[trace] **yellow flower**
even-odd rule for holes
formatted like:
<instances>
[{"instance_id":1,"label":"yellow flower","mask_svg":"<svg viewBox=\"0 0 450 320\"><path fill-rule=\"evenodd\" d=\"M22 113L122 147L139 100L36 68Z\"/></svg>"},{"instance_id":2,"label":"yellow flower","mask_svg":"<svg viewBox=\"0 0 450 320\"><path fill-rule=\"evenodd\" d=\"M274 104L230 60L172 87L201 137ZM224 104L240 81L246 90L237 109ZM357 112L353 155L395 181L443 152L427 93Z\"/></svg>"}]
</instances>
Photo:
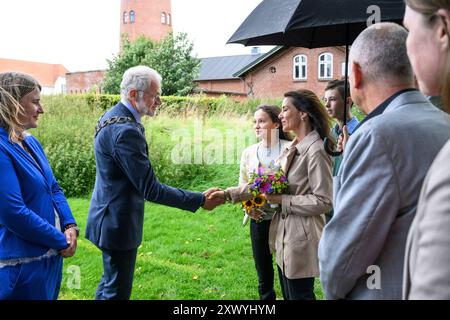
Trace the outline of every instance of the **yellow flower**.
<instances>
[{"instance_id":1,"label":"yellow flower","mask_svg":"<svg viewBox=\"0 0 450 320\"><path fill-rule=\"evenodd\" d=\"M266 204L266 200L264 196L260 195L256 196L252 199L253 204L257 207L260 207Z\"/></svg>"},{"instance_id":2,"label":"yellow flower","mask_svg":"<svg viewBox=\"0 0 450 320\"><path fill-rule=\"evenodd\" d=\"M246 200L248 201L243 201L242 204L244 208L246 211L247 212L248 212L253 209L254 204L253 204L252 200Z\"/></svg>"}]
</instances>

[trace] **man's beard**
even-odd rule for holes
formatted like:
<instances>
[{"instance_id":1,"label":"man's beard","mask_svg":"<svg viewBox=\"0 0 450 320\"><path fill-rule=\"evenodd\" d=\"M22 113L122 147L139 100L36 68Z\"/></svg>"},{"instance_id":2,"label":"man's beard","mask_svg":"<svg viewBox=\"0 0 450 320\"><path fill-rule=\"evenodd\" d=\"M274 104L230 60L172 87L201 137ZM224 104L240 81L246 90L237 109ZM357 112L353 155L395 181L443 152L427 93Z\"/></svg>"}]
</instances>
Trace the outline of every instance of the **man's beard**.
<instances>
[{"instance_id":1,"label":"man's beard","mask_svg":"<svg viewBox=\"0 0 450 320\"><path fill-rule=\"evenodd\" d=\"M154 116L154 111L151 110L151 107L148 107L146 106L143 98L138 98L138 99L136 102L136 106L140 114L145 115L152 117Z\"/></svg>"}]
</instances>

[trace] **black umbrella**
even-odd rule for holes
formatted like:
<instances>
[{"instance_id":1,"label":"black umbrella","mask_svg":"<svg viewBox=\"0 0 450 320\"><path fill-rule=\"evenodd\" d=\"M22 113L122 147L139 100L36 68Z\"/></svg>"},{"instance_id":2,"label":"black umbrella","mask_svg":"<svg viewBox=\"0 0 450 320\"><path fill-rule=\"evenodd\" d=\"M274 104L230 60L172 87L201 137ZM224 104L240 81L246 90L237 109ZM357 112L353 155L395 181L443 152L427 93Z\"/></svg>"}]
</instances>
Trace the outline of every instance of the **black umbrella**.
<instances>
[{"instance_id":1,"label":"black umbrella","mask_svg":"<svg viewBox=\"0 0 450 320\"><path fill-rule=\"evenodd\" d=\"M239 43L247 46L258 45L277 45L313 48L332 46L346 46L346 67L348 64L348 47L363 30L371 23L385 21L401 23L405 9L404 0L268 0L263 0L246 19L226 43ZM348 100L346 94L347 90L348 68L345 68L345 94L344 101ZM346 123L346 102L344 108L344 126ZM333 153L327 148L328 153Z\"/></svg>"}]
</instances>

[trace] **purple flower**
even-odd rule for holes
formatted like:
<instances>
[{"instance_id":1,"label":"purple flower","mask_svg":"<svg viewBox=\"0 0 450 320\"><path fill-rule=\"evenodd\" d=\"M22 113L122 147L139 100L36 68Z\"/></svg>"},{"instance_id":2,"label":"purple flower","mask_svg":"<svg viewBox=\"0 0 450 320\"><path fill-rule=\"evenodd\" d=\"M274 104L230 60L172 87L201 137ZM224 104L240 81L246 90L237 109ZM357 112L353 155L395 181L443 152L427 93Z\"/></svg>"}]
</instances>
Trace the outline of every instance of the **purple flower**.
<instances>
[{"instance_id":1,"label":"purple flower","mask_svg":"<svg viewBox=\"0 0 450 320\"><path fill-rule=\"evenodd\" d=\"M271 187L271 185L269 183L265 182L261 184L260 188L260 192L263 193L268 193L268 191Z\"/></svg>"}]
</instances>

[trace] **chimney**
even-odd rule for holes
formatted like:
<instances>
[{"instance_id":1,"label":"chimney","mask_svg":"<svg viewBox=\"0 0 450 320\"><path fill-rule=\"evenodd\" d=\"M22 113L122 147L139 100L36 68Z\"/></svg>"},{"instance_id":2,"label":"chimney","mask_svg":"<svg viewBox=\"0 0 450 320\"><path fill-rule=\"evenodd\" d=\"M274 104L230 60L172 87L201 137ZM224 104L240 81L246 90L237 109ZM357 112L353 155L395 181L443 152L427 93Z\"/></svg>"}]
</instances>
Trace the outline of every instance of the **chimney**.
<instances>
[{"instance_id":1,"label":"chimney","mask_svg":"<svg viewBox=\"0 0 450 320\"><path fill-rule=\"evenodd\" d=\"M260 47L252 47L251 49L251 53L252 55L256 55L261 53Z\"/></svg>"}]
</instances>

